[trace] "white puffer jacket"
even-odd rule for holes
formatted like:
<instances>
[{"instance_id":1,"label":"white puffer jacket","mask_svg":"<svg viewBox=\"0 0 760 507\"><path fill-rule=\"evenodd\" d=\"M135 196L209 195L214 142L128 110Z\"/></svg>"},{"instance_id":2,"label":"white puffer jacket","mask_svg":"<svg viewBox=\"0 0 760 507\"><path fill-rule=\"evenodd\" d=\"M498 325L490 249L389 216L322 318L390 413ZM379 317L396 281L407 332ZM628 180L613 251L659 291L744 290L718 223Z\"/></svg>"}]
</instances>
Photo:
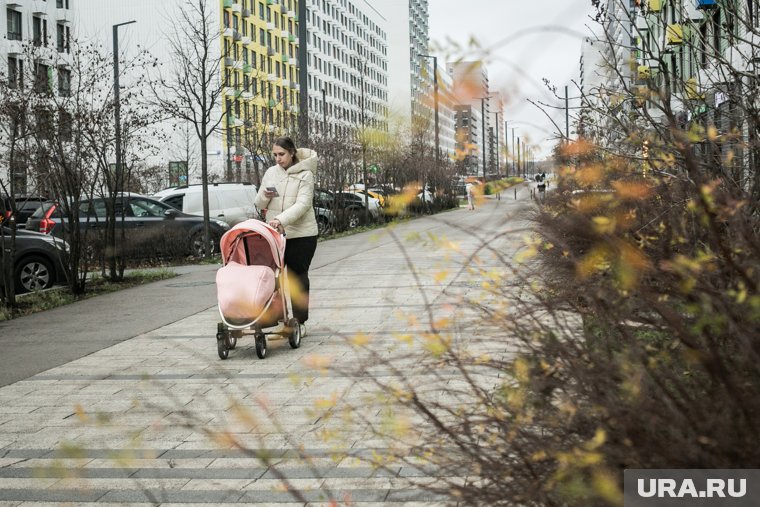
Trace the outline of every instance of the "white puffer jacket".
<instances>
[{"instance_id":1,"label":"white puffer jacket","mask_svg":"<svg viewBox=\"0 0 760 507\"><path fill-rule=\"evenodd\" d=\"M286 170L278 165L269 168L262 179L256 198L255 203L260 210L267 209L266 220L278 219L283 226L287 237L294 238L314 236L318 235L318 228L313 208L314 184L317 167L317 155L315 151L308 149L302 148L297 150L296 155L298 162ZM279 195L269 200L263 195L267 187L275 187Z\"/></svg>"}]
</instances>

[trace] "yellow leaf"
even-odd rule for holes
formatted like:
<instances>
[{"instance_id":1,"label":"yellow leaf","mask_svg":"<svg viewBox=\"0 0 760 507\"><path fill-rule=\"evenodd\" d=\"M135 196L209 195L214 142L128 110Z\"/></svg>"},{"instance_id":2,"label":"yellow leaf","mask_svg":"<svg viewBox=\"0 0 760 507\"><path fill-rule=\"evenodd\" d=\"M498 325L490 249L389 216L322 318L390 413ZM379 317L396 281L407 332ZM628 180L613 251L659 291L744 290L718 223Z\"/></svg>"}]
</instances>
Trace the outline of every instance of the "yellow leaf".
<instances>
[{"instance_id":1,"label":"yellow leaf","mask_svg":"<svg viewBox=\"0 0 760 507\"><path fill-rule=\"evenodd\" d=\"M444 281L448 276L449 272L446 270L445 270L437 272L434 276L434 280L436 283L440 283Z\"/></svg>"},{"instance_id":2,"label":"yellow leaf","mask_svg":"<svg viewBox=\"0 0 760 507\"><path fill-rule=\"evenodd\" d=\"M371 339L369 335L362 333L358 333L349 340L353 345L360 346L364 346L370 343Z\"/></svg>"}]
</instances>

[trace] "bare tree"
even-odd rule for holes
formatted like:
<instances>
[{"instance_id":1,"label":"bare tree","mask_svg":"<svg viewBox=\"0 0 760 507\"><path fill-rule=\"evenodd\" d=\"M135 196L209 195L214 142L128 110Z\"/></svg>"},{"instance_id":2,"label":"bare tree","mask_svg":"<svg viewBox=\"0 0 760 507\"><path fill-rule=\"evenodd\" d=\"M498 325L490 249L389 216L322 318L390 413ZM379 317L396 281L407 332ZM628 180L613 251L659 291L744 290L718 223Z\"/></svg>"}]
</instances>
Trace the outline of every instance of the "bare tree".
<instances>
[{"instance_id":1,"label":"bare tree","mask_svg":"<svg viewBox=\"0 0 760 507\"><path fill-rule=\"evenodd\" d=\"M161 108L166 116L188 122L194 130L200 145L201 182L203 187L204 245L211 244L209 222L208 183L208 143L210 138L219 132L222 119L220 100L223 88L219 44L220 35L219 24L212 9L205 0L186 0L181 8L175 12L171 23L175 27L173 32L167 34L173 63L169 71L169 76L160 78L156 85L151 85L153 93L152 101ZM206 255L210 254L210 248L205 248Z\"/></svg>"}]
</instances>

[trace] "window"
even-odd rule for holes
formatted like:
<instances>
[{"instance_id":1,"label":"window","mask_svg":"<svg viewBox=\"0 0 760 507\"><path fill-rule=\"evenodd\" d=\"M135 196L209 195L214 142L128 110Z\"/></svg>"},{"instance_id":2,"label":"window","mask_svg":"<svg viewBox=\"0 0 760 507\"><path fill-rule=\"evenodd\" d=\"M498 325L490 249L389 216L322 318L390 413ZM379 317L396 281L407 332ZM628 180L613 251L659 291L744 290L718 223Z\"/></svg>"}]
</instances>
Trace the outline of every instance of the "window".
<instances>
[{"instance_id":1,"label":"window","mask_svg":"<svg viewBox=\"0 0 760 507\"><path fill-rule=\"evenodd\" d=\"M22 40L22 22L21 13L17 11L11 9L7 9L7 36L9 40Z\"/></svg>"},{"instance_id":2,"label":"window","mask_svg":"<svg viewBox=\"0 0 760 507\"><path fill-rule=\"evenodd\" d=\"M35 75L34 90L39 93L43 94L47 94L51 92L50 79L51 70L50 67L41 63L37 62L35 65Z\"/></svg>"},{"instance_id":3,"label":"window","mask_svg":"<svg viewBox=\"0 0 760 507\"><path fill-rule=\"evenodd\" d=\"M34 15L32 20L33 38L33 44L36 46L41 46L43 38L42 29L42 19Z\"/></svg>"},{"instance_id":4,"label":"window","mask_svg":"<svg viewBox=\"0 0 760 507\"><path fill-rule=\"evenodd\" d=\"M62 67L58 67L58 92L60 96L66 97L70 96L71 78L71 71Z\"/></svg>"},{"instance_id":5,"label":"window","mask_svg":"<svg viewBox=\"0 0 760 507\"><path fill-rule=\"evenodd\" d=\"M14 88L17 86L23 85L23 61L12 57L8 57L8 87Z\"/></svg>"},{"instance_id":6,"label":"window","mask_svg":"<svg viewBox=\"0 0 760 507\"><path fill-rule=\"evenodd\" d=\"M58 118L59 126L59 136L62 141L66 142L71 141L72 137L72 127L73 119L72 115L64 110L60 110Z\"/></svg>"},{"instance_id":7,"label":"window","mask_svg":"<svg viewBox=\"0 0 760 507\"><path fill-rule=\"evenodd\" d=\"M65 26L61 24L56 24L56 48L59 53L65 52L67 44L66 43L66 39Z\"/></svg>"}]
</instances>

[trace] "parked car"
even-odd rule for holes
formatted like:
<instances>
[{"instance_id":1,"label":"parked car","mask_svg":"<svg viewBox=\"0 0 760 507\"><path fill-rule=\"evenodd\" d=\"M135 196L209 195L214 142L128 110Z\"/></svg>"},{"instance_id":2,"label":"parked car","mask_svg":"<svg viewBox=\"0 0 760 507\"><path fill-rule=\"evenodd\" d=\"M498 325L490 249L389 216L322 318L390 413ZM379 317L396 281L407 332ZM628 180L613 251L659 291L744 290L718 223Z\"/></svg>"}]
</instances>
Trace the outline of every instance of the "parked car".
<instances>
[{"instance_id":1,"label":"parked car","mask_svg":"<svg viewBox=\"0 0 760 507\"><path fill-rule=\"evenodd\" d=\"M320 236L329 233L335 226L335 220L333 212L329 209L317 206L314 206L315 217L317 221L318 228L318 232Z\"/></svg>"},{"instance_id":2,"label":"parked car","mask_svg":"<svg viewBox=\"0 0 760 507\"><path fill-rule=\"evenodd\" d=\"M125 254L129 257L173 256L186 255L201 256L205 250L203 244L203 217L186 214L167 204L138 194L125 194L126 205L122 213L121 202L117 198L117 214L116 227L119 232L123 223L125 238ZM103 197L79 202L80 222L80 229L86 236L85 242L97 249L102 247L106 220L106 206ZM61 239L70 233L57 203L49 202L39 208L27 222L27 229L53 235ZM211 252L216 252L221 236L231 227L221 220L211 219Z\"/></svg>"},{"instance_id":3,"label":"parked car","mask_svg":"<svg viewBox=\"0 0 760 507\"><path fill-rule=\"evenodd\" d=\"M0 196L0 224L10 218L15 207L16 213L16 221L17 229L23 229L28 219L42 204L49 199L39 196L18 196L12 197L5 195Z\"/></svg>"},{"instance_id":4,"label":"parked car","mask_svg":"<svg viewBox=\"0 0 760 507\"><path fill-rule=\"evenodd\" d=\"M363 210L365 206L365 194L366 196L366 201L371 215L373 219L378 219L382 213L382 206L380 200L363 191L358 191L354 192L339 192L335 195L349 202L359 202Z\"/></svg>"},{"instance_id":5,"label":"parked car","mask_svg":"<svg viewBox=\"0 0 760 507\"><path fill-rule=\"evenodd\" d=\"M362 224L364 220L364 205L363 200L358 195L343 193L333 193L323 189L315 189L314 194L314 204L315 208L323 208L331 211L333 215L334 227L339 230L347 229L352 229Z\"/></svg>"},{"instance_id":6,"label":"parked car","mask_svg":"<svg viewBox=\"0 0 760 507\"><path fill-rule=\"evenodd\" d=\"M257 217L254 204L257 191L257 187L249 183L214 183L208 185L209 217L226 222L230 227L248 219ZM203 216L202 187L201 183L170 188L156 193L153 197L185 213Z\"/></svg>"},{"instance_id":7,"label":"parked car","mask_svg":"<svg viewBox=\"0 0 760 507\"><path fill-rule=\"evenodd\" d=\"M46 289L57 283L66 283L66 272L64 266L65 256L68 250L68 244L60 238L25 230L17 230L16 234L13 271L15 290L17 294ZM10 228L3 226L2 247L0 251L0 266L2 266L4 251L10 250L11 234ZM3 286L3 278L0 274L0 286Z\"/></svg>"}]
</instances>

